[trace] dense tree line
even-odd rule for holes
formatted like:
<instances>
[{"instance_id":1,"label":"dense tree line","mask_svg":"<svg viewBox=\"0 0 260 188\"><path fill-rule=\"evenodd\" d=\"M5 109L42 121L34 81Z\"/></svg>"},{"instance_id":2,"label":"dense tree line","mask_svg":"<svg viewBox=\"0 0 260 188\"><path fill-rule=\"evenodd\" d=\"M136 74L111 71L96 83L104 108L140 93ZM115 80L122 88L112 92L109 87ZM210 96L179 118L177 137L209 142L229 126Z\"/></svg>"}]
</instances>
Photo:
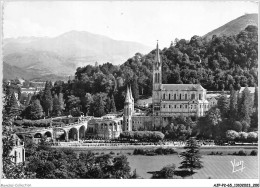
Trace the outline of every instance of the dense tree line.
<instances>
[{"instance_id":1,"label":"dense tree line","mask_svg":"<svg viewBox=\"0 0 260 188\"><path fill-rule=\"evenodd\" d=\"M77 155L73 150L69 149L58 150L56 149L51 149L43 138L40 144L36 145L28 140L26 143L26 156L28 163L26 167L26 173L34 174L37 179L112 179L125 179L134 178L126 156L123 155L113 156L109 154L105 154L97 155L91 152L85 153L82 152Z\"/></svg>"},{"instance_id":2,"label":"dense tree line","mask_svg":"<svg viewBox=\"0 0 260 188\"><path fill-rule=\"evenodd\" d=\"M197 122L197 126L193 129L196 130L198 135L205 138L222 138L230 137L230 134L227 134L227 132L230 133L230 129L232 134L236 132L244 132L246 133L252 131L257 131L258 123L258 117L257 113L258 103L257 94L252 97L248 88L249 87L245 87L240 96L237 90L236 92L232 87L230 92L231 94L229 100L225 94L220 95L217 106L212 108L206 113L205 117L200 117ZM255 87L255 93L258 93L257 87ZM236 138L239 136L235 136Z\"/></svg>"},{"instance_id":3,"label":"dense tree line","mask_svg":"<svg viewBox=\"0 0 260 188\"><path fill-rule=\"evenodd\" d=\"M13 162L13 156L10 155L11 151L14 146L16 137L15 138L15 133L13 128L14 126L14 120L20 113L20 109L18 103L17 99L16 101L15 93L19 92L19 89L18 89L16 84L8 84L4 83L3 86L3 99L2 118L2 167L3 165L2 172L2 177L0 178L17 179L28 178L32 178L34 177L30 174L26 174L25 171L26 166L23 163L17 164Z\"/></svg>"},{"instance_id":4,"label":"dense tree line","mask_svg":"<svg viewBox=\"0 0 260 188\"><path fill-rule=\"evenodd\" d=\"M195 84L199 83L208 90L230 90L232 87L235 92L244 86L253 87L258 85L257 79L258 41L257 26L249 26L237 35L229 36L214 36L209 40L198 36L194 36L189 40L177 39L167 48L161 49L160 54L163 62L162 66L162 82L170 84ZM42 107L42 113L37 101L34 105L38 113L29 115L31 119L41 117L43 112L45 116L57 116L63 114L70 114L78 117L82 112L88 115L101 116L107 113L123 109L126 89L127 85L131 87L133 96L136 102L140 95L148 96L152 96L152 68L155 57L155 50L152 51L145 55L138 53L121 65L117 66L110 63L95 66L89 65L77 68L74 79L70 80L66 83L62 81L56 81L53 86L51 82L46 82L44 91L40 93L36 96ZM27 100L35 100L34 96ZM31 106L31 102L26 104Z\"/></svg>"},{"instance_id":5,"label":"dense tree line","mask_svg":"<svg viewBox=\"0 0 260 188\"><path fill-rule=\"evenodd\" d=\"M180 117L177 117L171 118L171 120L169 124L165 127L162 130L162 131L165 135L166 140L167 139L174 140L186 140L192 133L192 131L196 124L194 123L190 117L178 116Z\"/></svg>"},{"instance_id":6,"label":"dense tree line","mask_svg":"<svg viewBox=\"0 0 260 188\"><path fill-rule=\"evenodd\" d=\"M134 139L140 141L150 141L148 142L152 141L157 142L164 139L164 134L158 131L126 131L121 133L120 132L120 137L121 139L125 139L129 140Z\"/></svg>"},{"instance_id":7,"label":"dense tree line","mask_svg":"<svg viewBox=\"0 0 260 188\"><path fill-rule=\"evenodd\" d=\"M246 86L252 87L257 85L257 62L258 58L257 53L258 40L257 27L253 26L249 26L237 35L231 36L213 36L211 40L205 39L194 35L189 41L182 39L180 40L176 39L174 44L172 43L169 48L164 48L160 52L163 63L163 73L162 82L171 84L195 84L199 83L208 90L230 90L230 86L237 90ZM66 99L72 95L79 98L82 110L86 112L90 109L87 101L87 106L83 106L87 93L93 97L97 95L102 94L109 98L113 96L116 109L123 109L126 86L131 85L133 96L136 102L140 95L152 96L152 67L155 56L155 49L146 55L136 53L133 57L128 59L125 63L119 66L115 66L110 63L106 63L102 65L96 66L86 65L88 66L78 68L75 74L75 79L71 80L68 84L62 83L56 83L55 89L63 92Z\"/></svg>"}]
</instances>

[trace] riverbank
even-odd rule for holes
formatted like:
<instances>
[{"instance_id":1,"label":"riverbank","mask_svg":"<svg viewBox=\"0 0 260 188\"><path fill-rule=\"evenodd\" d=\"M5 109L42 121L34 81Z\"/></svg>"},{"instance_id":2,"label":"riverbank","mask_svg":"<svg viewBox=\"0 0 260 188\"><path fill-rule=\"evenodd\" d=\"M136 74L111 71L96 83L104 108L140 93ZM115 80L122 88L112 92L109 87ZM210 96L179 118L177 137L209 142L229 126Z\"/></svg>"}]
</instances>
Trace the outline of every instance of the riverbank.
<instances>
[{"instance_id":1,"label":"riverbank","mask_svg":"<svg viewBox=\"0 0 260 188\"><path fill-rule=\"evenodd\" d=\"M67 148L77 151L81 151L92 150L96 151L100 150L104 151L105 150L125 150L144 149L152 149L161 147L164 148L183 149L184 147L184 145L180 146L172 145L134 145L116 146L88 146L77 145L73 146L52 146L52 148L61 149L69 149ZM256 149L257 151L258 147L259 146L247 146L249 145L241 146L218 146L212 145L210 146L201 146L201 149L206 150L216 150L216 151L224 149L224 150L233 149Z\"/></svg>"}]
</instances>

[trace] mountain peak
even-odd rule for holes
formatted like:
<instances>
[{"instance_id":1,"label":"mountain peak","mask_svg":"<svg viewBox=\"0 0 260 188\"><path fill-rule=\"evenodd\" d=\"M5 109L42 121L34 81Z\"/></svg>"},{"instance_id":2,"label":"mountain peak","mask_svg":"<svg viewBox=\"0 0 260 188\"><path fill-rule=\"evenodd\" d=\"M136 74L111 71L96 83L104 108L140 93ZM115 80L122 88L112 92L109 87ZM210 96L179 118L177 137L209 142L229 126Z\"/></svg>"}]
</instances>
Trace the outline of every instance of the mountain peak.
<instances>
[{"instance_id":1,"label":"mountain peak","mask_svg":"<svg viewBox=\"0 0 260 188\"><path fill-rule=\"evenodd\" d=\"M79 31L73 30L55 37L37 38L32 37L18 38L12 39L12 38L4 40L3 53L4 57L3 58L6 63L11 66L15 66L28 72L36 72L40 75L55 74L60 75L69 74L73 74L76 68L97 62L101 64L109 62L116 65L124 63L130 57L137 53L148 53L152 48L146 46L135 42L131 42L115 40L105 36L91 33L86 31ZM9 68L10 71L14 70L17 72L22 72L15 69Z\"/></svg>"},{"instance_id":2,"label":"mountain peak","mask_svg":"<svg viewBox=\"0 0 260 188\"><path fill-rule=\"evenodd\" d=\"M203 38L212 38L213 35L219 36L226 35L226 36L235 35L237 34L241 31L245 29L248 25L253 25L258 26L258 14L254 13L255 14L246 14L239 17L231 21L216 29L210 32L203 36Z\"/></svg>"}]
</instances>

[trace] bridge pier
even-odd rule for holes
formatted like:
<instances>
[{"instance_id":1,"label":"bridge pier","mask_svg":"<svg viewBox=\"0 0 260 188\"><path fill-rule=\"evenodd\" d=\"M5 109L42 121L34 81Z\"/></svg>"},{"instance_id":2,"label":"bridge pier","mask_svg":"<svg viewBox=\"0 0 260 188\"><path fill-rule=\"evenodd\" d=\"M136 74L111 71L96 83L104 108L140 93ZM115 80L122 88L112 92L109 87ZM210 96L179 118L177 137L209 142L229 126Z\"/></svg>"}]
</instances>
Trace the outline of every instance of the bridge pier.
<instances>
[{"instance_id":1,"label":"bridge pier","mask_svg":"<svg viewBox=\"0 0 260 188\"><path fill-rule=\"evenodd\" d=\"M69 134L68 136L69 132L68 130L65 130L65 141L68 142L69 140Z\"/></svg>"},{"instance_id":2,"label":"bridge pier","mask_svg":"<svg viewBox=\"0 0 260 188\"><path fill-rule=\"evenodd\" d=\"M79 129L77 129L77 141L79 141L79 133L80 133Z\"/></svg>"}]
</instances>

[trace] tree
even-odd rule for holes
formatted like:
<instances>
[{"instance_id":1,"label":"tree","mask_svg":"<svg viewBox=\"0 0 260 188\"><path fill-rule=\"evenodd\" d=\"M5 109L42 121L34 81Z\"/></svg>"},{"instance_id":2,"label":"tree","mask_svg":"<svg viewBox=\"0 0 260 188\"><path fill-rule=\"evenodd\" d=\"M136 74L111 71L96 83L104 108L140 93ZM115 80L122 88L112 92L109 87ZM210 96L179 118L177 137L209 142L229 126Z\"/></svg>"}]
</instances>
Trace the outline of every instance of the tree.
<instances>
[{"instance_id":1,"label":"tree","mask_svg":"<svg viewBox=\"0 0 260 188\"><path fill-rule=\"evenodd\" d=\"M235 121L233 124L233 130L237 132L241 132L243 127L241 123L239 121Z\"/></svg>"},{"instance_id":2,"label":"tree","mask_svg":"<svg viewBox=\"0 0 260 188\"><path fill-rule=\"evenodd\" d=\"M30 106L29 115L30 119L39 119L43 117L43 110L39 100L37 99L35 100L34 100Z\"/></svg>"},{"instance_id":3,"label":"tree","mask_svg":"<svg viewBox=\"0 0 260 188\"><path fill-rule=\"evenodd\" d=\"M248 141L253 142L258 140L258 134L255 132L249 132L247 138Z\"/></svg>"},{"instance_id":4,"label":"tree","mask_svg":"<svg viewBox=\"0 0 260 188\"><path fill-rule=\"evenodd\" d=\"M212 107L207 113L205 117L206 121L206 126L207 134L210 134L206 136L212 137L210 136L216 137L216 136L221 134L221 131L224 131L220 129L220 123L222 122L221 113L219 109L215 107Z\"/></svg>"},{"instance_id":5,"label":"tree","mask_svg":"<svg viewBox=\"0 0 260 188\"><path fill-rule=\"evenodd\" d=\"M239 135L239 140L243 142L245 142L247 139L248 133L244 132L240 132Z\"/></svg>"},{"instance_id":6,"label":"tree","mask_svg":"<svg viewBox=\"0 0 260 188\"><path fill-rule=\"evenodd\" d=\"M257 109L258 109L258 87L255 87L254 100L254 108Z\"/></svg>"},{"instance_id":7,"label":"tree","mask_svg":"<svg viewBox=\"0 0 260 188\"><path fill-rule=\"evenodd\" d=\"M228 130L226 133L226 138L231 141L232 141L239 137L239 135L236 131L232 130Z\"/></svg>"},{"instance_id":8,"label":"tree","mask_svg":"<svg viewBox=\"0 0 260 188\"><path fill-rule=\"evenodd\" d=\"M13 118L15 118L18 114L19 116L20 110L18 104L18 102L15 95L16 95L15 92L13 92L10 97L7 98L7 101L5 107L7 114Z\"/></svg>"},{"instance_id":9,"label":"tree","mask_svg":"<svg viewBox=\"0 0 260 188\"><path fill-rule=\"evenodd\" d=\"M112 178L117 178L117 179L121 178L123 179L127 179L131 177L130 172L131 168L130 168L128 160L127 162L127 157L123 155L116 157L113 159L113 166L111 171L112 173Z\"/></svg>"},{"instance_id":10,"label":"tree","mask_svg":"<svg viewBox=\"0 0 260 188\"><path fill-rule=\"evenodd\" d=\"M89 115L93 113L93 108L92 110L93 105L92 107L94 101L92 95L90 93L86 93L85 97L81 100L83 108L84 109L82 109L85 114L86 112L86 115Z\"/></svg>"},{"instance_id":11,"label":"tree","mask_svg":"<svg viewBox=\"0 0 260 188\"><path fill-rule=\"evenodd\" d=\"M174 164L170 165L164 167L159 171L153 174L152 179L173 179L173 178L175 171L176 165Z\"/></svg>"},{"instance_id":12,"label":"tree","mask_svg":"<svg viewBox=\"0 0 260 188\"><path fill-rule=\"evenodd\" d=\"M179 154L182 160L180 168L179 166L180 169L184 169L189 170L192 175L194 173L194 169L200 169L203 167L201 159L201 156L199 152L200 147L195 138L192 137L187 140L185 147L184 146L185 151Z\"/></svg>"},{"instance_id":13,"label":"tree","mask_svg":"<svg viewBox=\"0 0 260 188\"><path fill-rule=\"evenodd\" d=\"M228 116L229 106L229 101L226 94L222 94L219 99L218 102L218 107L221 113L222 118L224 118Z\"/></svg>"},{"instance_id":14,"label":"tree","mask_svg":"<svg viewBox=\"0 0 260 188\"><path fill-rule=\"evenodd\" d=\"M96 96L95 94L94 101L93 105L94 111L93 110L94 116L99 117L103 116L104 114L105 116L105 107L104 96L103 98L102 94L97 94Z\"/></svg>"},{"instance_id":15,"label":"tree","mask_svg":"<svg viewBox=\"0 0 260 188\"><path fill-rule=\"evenodd\" d=\"M230 110L230 118L234 120L237 118L237 101L238 103L237 98L237 92L233 89L231 89L230 94L230 108L229 106Z\"/></svg>"},{"instance_id":16,"label":"tree","mask_svg":"<svg viewBox=\"0 0 260 188\"><path fill-rule=\"evenodd\" d=\"M243 91L242 94L242 96L239 103L239 116L241 121L245 121L250 124L251 118L250 119L251 111L251 105L250 92L247 86Z\"/></svg>"},{"instance_id":17,"label":"tree","mask_svg":"<svg viewBox=\"0 0 260 188\"><path fill-rule=\"evenodd\" d=\"M68 96L67 104L66 107L68 107L68 110L72 110L74 108L78 108L80 103L80 101L79 97L73 96L75 95L72 95Z\"/></svg>"},{"instance_id":18,"label":"tree","mask_svg":"<svg viewBox=\"0 0 260 188\"><path fill-rule=\"evenodd\" d=\"M110 104L111 108L111 112L116 112L116 108L114 99L114 95L112 95L111 98L111 106Z\"/></svg>"},{"instance_id":19,"label":"tree","mask_svg":"<svg viewBox=\"0 0 260 188\"><path fill-rule=\"evenodd\" d=\"M247 132L250 127L250 125L245 121L243 121L241 122L242 126L242 131Z\"/></svg>"},{"instance_id":20,"label":"tree","mask_svg":"<svg viewBox=\"0 0 260 188\"><path fill-rule=\"evenodd\" d=\"M60 116L61 114L62 109L61 108L60 100L59 100L57 95L55 94L54 98L53 99L53 111L52 112L54 116Z\"/></svg>"},{"instance_id":21,"label":"tree","mask_svg":"<svg viewBox=\"0 0 260 188\"><path fill-rule=\"evenodd\" d=\"M59 103L61 111L63 111L65 108L64 100L63 95L64 94L60 92L58 96Z\"/></svg>"},{"instance_id":22,"label":"tree","mask_svg":"<svg viewBox=\"0 0 260 188\"><path fill-rule=\"evenodd\" d=\"M215 126L220 122L222 121L221 117L221 113L220 109L216 108L211 108L206 115L207 120L210 124L211 125Z\"/></svg>"},{"instance_id":23,"label":"tree","mask_svg":"<svg viewBox=\"0 0 260 188\"><path fill-rule=\"evenodd\" d=\"M13 113L10 109L13 105L9 105L13 103L14 102L8 102L12 97L10 96L14 93L7 93L4 97L3 103L2 120L2 170L2 178L13 179L17 179L34 178L31 176L26 174L25 169L25 165L21 163L17 164L12 161L13 157L10 154L14 146L15 140L14 131L12 130L14 117L17 114ZM8 112L12 112L12 113L8 114ZM4 90L7 88L3 88Z\"/></svg>"},{"instance_id":24,"label":"tree","mask_svg":"<svg viewBox=\"0 0 260 188\"><path fill-rule=\"evenodd\" d=\"M45 87L42 99L42 106L45 113L45 115L46 113L48 117L51 111L52 111L53 105L53 101L51 91L52 86L51 82L46 81Z\"/></svg>"},{"instance_id":25,"label":"tree","mask_svg":"<svg viewBox=\"0 0 260 188\"><path fill-rule=\"evenodd\" d=\"M139 88L137 78L137 76L135 75L131 83L132 94L135 102L136 101L139 99Z\"/></svg>"},{"instance_id":26,"label":"tree","mask_svg":"<svg viewBox=\"0 0 260 188\"><path fill-rule=\"evenodd\" d=\"M105 111L107 114L111 112L111 101L109 97L106 98L105 107Z\"/></svg>"}]
</instances>

